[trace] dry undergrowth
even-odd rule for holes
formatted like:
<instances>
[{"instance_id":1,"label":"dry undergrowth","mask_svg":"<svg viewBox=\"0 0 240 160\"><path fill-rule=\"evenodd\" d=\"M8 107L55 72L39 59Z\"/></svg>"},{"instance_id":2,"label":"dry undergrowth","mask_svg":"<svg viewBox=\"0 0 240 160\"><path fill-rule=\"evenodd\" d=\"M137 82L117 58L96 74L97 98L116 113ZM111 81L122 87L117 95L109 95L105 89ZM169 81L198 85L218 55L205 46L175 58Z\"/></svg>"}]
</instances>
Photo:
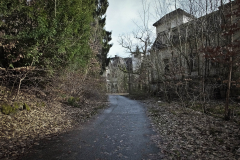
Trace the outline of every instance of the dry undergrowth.
<instances>
[{"instance_id":1,"label":"dry undergrowth","mask_svg":"<svg viewBox=\"0 0 240 160\"><path fill-rule=\"evenodd\" d=\"M157 102L156 100L144 100L144 102L148 108L149 112L149 115L153 121L154 126L158 132L158 135L153 138L157 144L161 148L161 152L165 154L165 159L207 159L236 160L240 159L240 128L239 124L233 121L224 121L223 119L210 116L194 110L187 108L183 108L175 103L169 104L161 102Z\"/></svg>"},{"instance_id":2,"label":"dry undergrowth","mask_svg":"<svg viewBox=\"0 0 240 160\"><path fill-rule=\"evenodd\" d=\"M61 98L55 98L55 100L47 101L37 98L34 94L30 94L25 92L26 93L20 93L18 101L29 105L30 109L29 111L25 110L18 110L14 113L7 115L0 113L0 159L15 159L18 155L23 154L30 148L34 145L39 145L38 141L45 138L49 139L72 128L80 123L85 121L97 112L97 110L107 105L106 103L92 100L90 101L86 99L82 105L78 107L71 106L66 103L60 103L64 100ZM13 103L16 99L13 101L4 99L4 95L0 102L2 105L6 101L9 103Z\"/></svg>"}]
</instances>

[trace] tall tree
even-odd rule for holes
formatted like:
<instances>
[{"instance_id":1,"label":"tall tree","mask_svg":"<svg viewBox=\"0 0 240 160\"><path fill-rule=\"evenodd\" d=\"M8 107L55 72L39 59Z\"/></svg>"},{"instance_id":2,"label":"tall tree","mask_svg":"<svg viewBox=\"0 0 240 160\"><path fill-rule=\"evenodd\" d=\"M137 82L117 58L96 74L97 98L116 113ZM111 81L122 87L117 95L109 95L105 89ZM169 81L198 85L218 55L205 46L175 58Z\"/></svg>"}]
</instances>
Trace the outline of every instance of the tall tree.
<instances>
[{"instance_id":1,"label":"tall tree","mask_svg":"<svg viewBox=\"0 0 240 160\"><path fill-rule=\"evenodd\" d=\"M70 1L66 0L50 1L46 0L38 1L33 0L31 1L8 0L0 2L0 13L1 17L0 28L2 33L0 38L2 57L0 61L2 67L6 68L10 67L14 68L32 65L43 68L53 69L54 70L60 67L77 66L76 68L82 67L88 63L88 60L91 56L91 51L88 43L90 36L91 27L90 25L93 20L94 5L93 1L83 0L74 0Z\"/></svg>"},{"instance_id":2,"label":"tall tree","mask_svg":"<svg viewBox=\"0 0 240 160\"><path fill-rule=\"evenodd\" d=\"M101 50L98 56L102 64L102 68L101 73L102 74L106 68L106 67L108 64L110 59L106 57L108 57L108 53L110 49L112 46L113 45L108 43L112 40L111 35L113 33L105 30L106 18L106 12L109 5L108 0L97 0L95 1L96 7L95 16L98 22L100 29L100 34L101 38L100 38L102 46Z\"/></svg>"},{"instance_id":3,"label":"tall tree","mask_svg":"<svg viewBox=\"0 0 240 160\"><path fill-rule=\"evenodd\" d=\"M150 61L148 55L149 55L149 51L151 47L153 40L152 41L153 35L152 28L149 27L150 15L149 8L150 10L150 3L147 2L149 1L143 0L141 1L142 5L142 9L139 13L140 18L140 22L134 22L137 29L136 30L129 33L120 35L119 38L118 42L122 47L126 49L126 52L130 53L133 57L134 55L133 61L133 65L137 64L138 68L133 67L133 71L132 72L128 74L133 74L134 80L135 81L134 85L139 87L135 87L137 91L140 87L140 89L144 88L141 86L146 86L149 81L148 76L149 78L149 71L148 73L149 65ZM137 77L137 82L136 80Z\"/></svg>"}]
</instances>

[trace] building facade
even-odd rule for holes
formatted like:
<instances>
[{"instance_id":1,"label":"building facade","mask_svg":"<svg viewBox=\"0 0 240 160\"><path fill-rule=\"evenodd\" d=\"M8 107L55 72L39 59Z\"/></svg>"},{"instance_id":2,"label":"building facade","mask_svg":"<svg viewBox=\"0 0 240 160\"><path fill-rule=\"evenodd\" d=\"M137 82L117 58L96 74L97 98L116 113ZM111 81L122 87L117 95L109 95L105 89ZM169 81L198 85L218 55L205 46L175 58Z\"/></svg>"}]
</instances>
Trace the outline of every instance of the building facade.
<instances>
[{"instance_id":1,"label":"building facade","mask_svg":"<svg viewBox=\"0 0 240 160\"><path fill-rule=\"evenodd\" d=\"M110 93L127 93L128 91L129 79L129 75L132 70L132 58L124 58L116 56L113 58L111 58L110 62L107 68L105 73L107 84L107 92Z\"/></svg>"},{"instance_id":2,"label":"building facade","mask_svg":"<svg viewBox=\"0 0 240 160\"><path fill-rule=\"evenodd\" d=\"M151 75L151 80L152 90L159 90L163 87L160 85L167 81L192 79L200 79L208 77L210 79L221 80L221 84L227 77L228 69L227 64L219 61L215 61L216 55L214 49L224 47L228 47L230 43L231 35L224 36L225 31L222 25L235 24L239 25L239 18L236 16L232 16L231 21L229 17L230 13L234 13L238 8L239 6L235 0L232 4L228 3L220 7L214 11L198 18L184 11L180 8L169 13L153 24L156 28L156 38L150 52L151 52L150 56L152 64ZM236 30L232 36L232 41L240 40L240 32ZM236 69L233 75L236 80L238 80L237 70ZM209 54L211 49L214 54ZM239 54L233 57L239 58ZM228 54L223 51L222 55Z\"/></svg>"}]
</instances>

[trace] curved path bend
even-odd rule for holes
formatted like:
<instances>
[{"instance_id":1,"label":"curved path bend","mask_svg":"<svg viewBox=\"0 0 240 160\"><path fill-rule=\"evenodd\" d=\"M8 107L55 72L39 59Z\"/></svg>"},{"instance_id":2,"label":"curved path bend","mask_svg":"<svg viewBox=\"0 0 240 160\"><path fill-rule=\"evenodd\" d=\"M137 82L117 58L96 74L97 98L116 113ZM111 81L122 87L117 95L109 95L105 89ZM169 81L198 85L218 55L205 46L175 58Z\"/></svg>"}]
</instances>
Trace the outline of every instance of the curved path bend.
<instances>
[{"instance_id":1,"label":"curved path bend","mask_svg":"<svg viewBox=\"0 0 240 160\"><path fill-rule=\"evenodd\" d=\"M32 152L21 159L26 160L53 160L57 159L62 160L106 160L129 159L129 160L158 159L157 154L159 150L150 139L151 136L155 134L152 129L144 108L139 102L117 95L109 95L110 107L84 125L73 131L63 134L59 138L50 140L47 144L40 144L38 147L34 148Z\"/></svg>"}]
</instances>

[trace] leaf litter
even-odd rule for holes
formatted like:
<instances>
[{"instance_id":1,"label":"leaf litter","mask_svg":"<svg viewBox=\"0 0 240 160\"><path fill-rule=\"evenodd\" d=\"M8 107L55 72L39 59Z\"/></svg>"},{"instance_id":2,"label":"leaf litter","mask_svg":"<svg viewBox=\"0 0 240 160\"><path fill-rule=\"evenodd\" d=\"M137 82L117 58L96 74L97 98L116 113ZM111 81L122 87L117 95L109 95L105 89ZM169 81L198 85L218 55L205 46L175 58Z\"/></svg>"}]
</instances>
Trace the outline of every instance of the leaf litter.
<instances>
[{"instance_id":1,"label":"leaf litter","mask_svg":"<svg viewBox=\"0 0 240 160\"><path fill-rule=\"evenodd\" d=\"M157 101L152 99L153 100L144 100L142 101L148 109L148 116L151 118L153 127L154 127L158 134L152 137L152 138L161 150L162 154L164 154L164 159L168 160L171 159L198 159L231 160L236 160L240 159L240 128L239 124L233 121L224 121L223 119L214 117L191 109L182 107L176 103L166 104L168 103L163 103L159 104Z\"/></svg>"},{"instance_id":2,"label":"leaf litter","mask_svg":"<svg viewBox=\"0 0 240 160\"><path fill-rule=\"evenodd\" d=\"M29 111L25 110L19 111L15 114L7 115L0 113L0 159L17 159L18 156L27 153L32 146L36 145L40 145L39 141L43 139L50 140L60 134L70 130L76 126L86 121L93 115L97 113L97 110L107 105L106 102L90 101L86 101L81 107L76 107L70 106L57 100L48 102L47 101L43 102L42 99L36 99L35 95L21 94L19 100L19 101L23 101L28 103L31 109ZM45 105L38 106L40 103Z\"/></svg>"}]
</instances>

